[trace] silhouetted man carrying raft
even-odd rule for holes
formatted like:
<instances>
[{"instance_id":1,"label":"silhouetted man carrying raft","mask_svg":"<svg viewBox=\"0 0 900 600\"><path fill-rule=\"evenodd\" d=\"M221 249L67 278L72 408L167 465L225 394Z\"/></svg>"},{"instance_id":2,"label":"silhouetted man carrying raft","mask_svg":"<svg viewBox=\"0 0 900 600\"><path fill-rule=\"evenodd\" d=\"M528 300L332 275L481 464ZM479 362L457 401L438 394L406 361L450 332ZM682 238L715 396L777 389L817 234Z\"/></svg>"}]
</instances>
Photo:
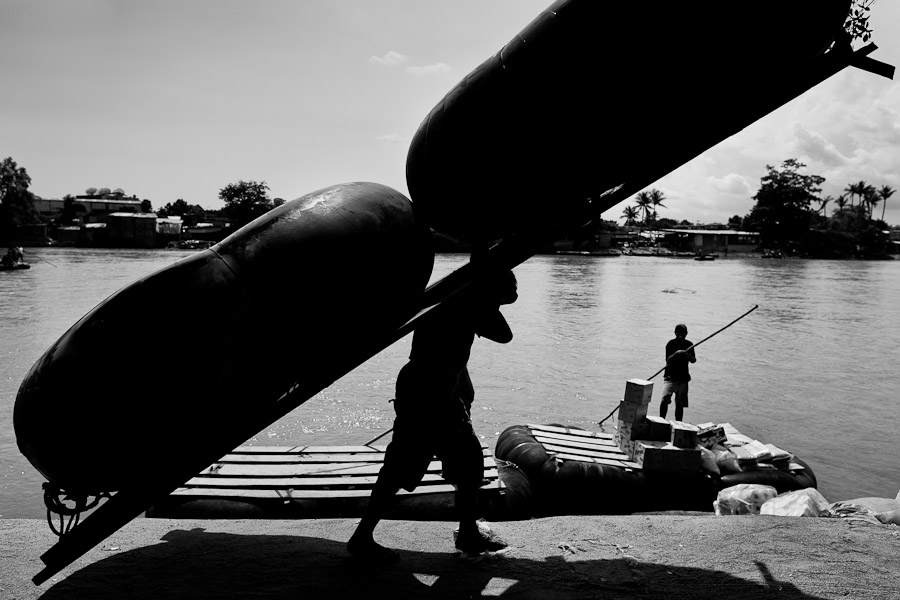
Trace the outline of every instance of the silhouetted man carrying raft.
<instances>
[{"instance_id":1,"label":"silhouetted man carrying raft","mask_svg":"<svg viewBox=\"0 0 900 600\"><path fill-rule=\"evenodd\" d=\"M513 271L506 271L480 284L467 299L444 315L415 330L409 361L401 370L397 378L393 435L365 514L347 546L349 552L356 557L376 563L387 563L399 560L399 554L374 542L373 530L387 512L400 488L412 491L421 481L435 455L442 461L443 478L456 486L455 501L460 523L455 547L465 553L477 553L505 548L504 543L482 532L476 522L477 493L483 478L483 456L480 442L472 427L470 412L475 392L466 366L476 335L504 344L512 340L513 334L498 307L517 300L517 284Z\"/></svg>"}]
</instances>

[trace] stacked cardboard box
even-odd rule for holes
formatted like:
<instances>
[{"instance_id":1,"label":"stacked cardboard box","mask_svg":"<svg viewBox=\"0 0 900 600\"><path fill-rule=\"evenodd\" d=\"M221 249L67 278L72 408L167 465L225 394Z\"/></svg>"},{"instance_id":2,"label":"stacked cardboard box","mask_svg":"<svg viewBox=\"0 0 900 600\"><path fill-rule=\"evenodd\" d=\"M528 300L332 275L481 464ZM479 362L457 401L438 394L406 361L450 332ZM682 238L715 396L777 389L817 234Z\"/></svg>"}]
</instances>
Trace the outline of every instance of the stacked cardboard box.
<instances>
[{"instance_id":1,"label":"stacked cardboard box","mask_svg":"<svg viewBox=\"0 0 900 600\"><path fill-rule=\"evenodd\" d=\"M727 438L724 427L713 423L705 423L698 426L698 442L706 448L711 448L715 445L725 445Z\"/></svg>"},{"instance_id":2,"label":"stacked cardboard box","mask_svg":"<svg viewBox=\"0 0 900 600\"><path fill-rule=\"evenodd\" d=\"M686 447L680 448L673 444L673 423L660 417L648 416L648 407L651 400L653 383L645 380L634 379L626 382L625 394L618 410L619 419L614 440L623 452L647 471L690 472L699 471L701 467L700 452L696 447L697 427L684 423L677 423L680 430L678 441Z\"/></svg>"},{"instance_id":3,"label":"stacked cardboard box","mask_svg":"<svg viewBox=\"0 0 900 600\"><path fill-rule=\"evenodd\" d=\"M640 464L645 471L688 472L695 472L701 470L701 458L699 449L689 449L679 448L669 442L657 441L641 441L636 442L635 449L634 461Z\"/></svg>"},{"instance_id":4,"label":"stacked cardboard box","mask_svg":"<svg viewBox=\"0 0 900 600\"><path fill-rule=\"evenodd\" d=\"M650 441L657 441L670 442L672 439L672 423L661 417L652 416L647 417L648 427L645 438L640 438Z\"/></svg>"},{"instance_id":5,"label":"stacked cardboard box","mask_svg":"<svg viewBox=\"0 0 900 600\"><path fill-rule=\"evenodd\" d=\"M672 425L672 442L674 446L684 449L696 449L698 442L698 434L699 428L691 424L679 421L675 421Z\"/></svg>"},{"instance_id":6,"label":"stacked cardboard box","mask_svg":"<svg viewBox=\"0 0 900 600\"><path fill-rule=\"evenodd\" d=\"M646 417L652 394L653 382L639 379L633 379L626 382L625 395L618 408L618 420L616 433L613 440L625 454L632 458L635 450L635 441L639 439L645 439L648 427Z\"/></svg>"}]
</instances>

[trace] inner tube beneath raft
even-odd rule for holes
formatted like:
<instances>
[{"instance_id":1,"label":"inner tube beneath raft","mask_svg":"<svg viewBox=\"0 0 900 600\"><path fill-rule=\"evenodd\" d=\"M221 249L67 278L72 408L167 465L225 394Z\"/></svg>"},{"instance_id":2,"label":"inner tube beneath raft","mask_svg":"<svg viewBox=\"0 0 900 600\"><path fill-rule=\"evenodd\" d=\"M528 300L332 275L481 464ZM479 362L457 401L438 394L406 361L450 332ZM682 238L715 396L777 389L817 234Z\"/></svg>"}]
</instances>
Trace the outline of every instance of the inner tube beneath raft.
<instances>
[{"instance_id":1,"label":"inner tube beneath raft","mask_svg":"<svg viewBox=\"0 0 900 600\"><path fill-rule=\"evenodd\" d=\"M247 430L273 410L277 399L297 381L318 391L361 362L373 340L395 330L413 314L431 274L434 257L426 230L415 221L410 200L392 188L372 183L347 183L320 190L275 208L206 251L199 252L121 289L89 312L55 342L33 366L20 386L14 409L14 424L19 448L40 473L63 490L89 493L108 492L141 485L186 468L185 480L259 431Z\"/></svg>"},{"instance_id":2,"label":"inner tube beneath raft","mask_svg":"<svg viewBox=\"0 0 900 600\"><path fill-rule=\"evenodd\" d=\"M550 455L526 425L514 425L503 431L498 438L495 450L495 458L501 466L500 477L509 490L508 510L518 518L566 515L628 514L655 511L712 511L719 490L741 483L755 483L773 486L780 493L815 486L816 481L811 469L799 459L793 459L806 468L806 472L795 474L778 471L750 471L718 477L708 473L678 473L650 472L572 460L559 460ZM507 476L514 471L516 476Z\"/></svg>"}]
</instances>

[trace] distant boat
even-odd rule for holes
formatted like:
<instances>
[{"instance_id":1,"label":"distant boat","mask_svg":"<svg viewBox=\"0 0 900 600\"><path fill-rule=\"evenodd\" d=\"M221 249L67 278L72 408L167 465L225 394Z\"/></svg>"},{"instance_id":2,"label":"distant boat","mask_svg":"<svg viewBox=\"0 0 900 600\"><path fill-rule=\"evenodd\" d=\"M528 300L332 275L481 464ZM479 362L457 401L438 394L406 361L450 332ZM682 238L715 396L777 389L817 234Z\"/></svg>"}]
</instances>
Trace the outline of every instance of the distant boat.
<instances>
[{"instance_id":1,"label":"distant boat","mask_svg":"<svg viewBox=\"0 0 900 600\"><path fill-rule=\"evenodd\" d=\"M171 242L167 245L167 249L192 250L205 250L216 244L215 242L204 240L192 240L184 240Z\"/></svg>"},{"instance_id":2,"label":"distant boat","mask_svg":"<svg viewBox=\"0 0 900 600\"><path fill-rule=\"evenodd\" d=\"M617 257L623 254L619 251L614 249L608 249L604 250L587 251L565 250L558 250L553 253L557 255L573 255L599 257Z\"/></svg>"},{"instance_id":3,"label":"distant boat","mask_svg":"<svg viewBox=\"0 0 900 600\"><path fill-rule=\"evenodd\" d=\"M0 271L22 270L31 268L30 264L22 262L12 263L4 263L0 263Z\"/></svg>"},{"instance_id":4,"label":"distant boat","mask_svg":"<svg viewBox=\"0 0 900 600\"><path fill-rule=\"evenodd\" d=\"M694 257L694 260L699 261L715 261L718 255L714 254L699 254Z\"/></svg>"}]
</instances>

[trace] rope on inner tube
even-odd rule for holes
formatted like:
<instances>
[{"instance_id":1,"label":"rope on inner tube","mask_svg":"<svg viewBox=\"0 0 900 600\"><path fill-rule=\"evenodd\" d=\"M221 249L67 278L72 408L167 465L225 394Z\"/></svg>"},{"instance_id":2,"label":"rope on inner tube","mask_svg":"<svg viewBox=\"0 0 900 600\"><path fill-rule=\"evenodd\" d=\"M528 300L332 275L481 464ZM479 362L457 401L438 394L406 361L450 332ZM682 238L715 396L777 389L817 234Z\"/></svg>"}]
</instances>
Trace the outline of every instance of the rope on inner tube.
<instances>
[{"instance_id":1,"label":"rope on inner tube","mask_svg":"<svg viewBox=\"0 0 900 600\"><path fill-rule=\"evenodd\" d=\"M72 530L79 523L81 513L91 509L98 505L102 499L112 497L108 492L102 492L98 494L90 494L70 493L51 483L47 482L42 485L44 492L44 501L47 508L47 520L51 529L57 536L61 537ZM59 526L54 523L53 515L58 516ZM65 503L72 502L75 504L71 506Z\"/></svg>"}]
</instances>

